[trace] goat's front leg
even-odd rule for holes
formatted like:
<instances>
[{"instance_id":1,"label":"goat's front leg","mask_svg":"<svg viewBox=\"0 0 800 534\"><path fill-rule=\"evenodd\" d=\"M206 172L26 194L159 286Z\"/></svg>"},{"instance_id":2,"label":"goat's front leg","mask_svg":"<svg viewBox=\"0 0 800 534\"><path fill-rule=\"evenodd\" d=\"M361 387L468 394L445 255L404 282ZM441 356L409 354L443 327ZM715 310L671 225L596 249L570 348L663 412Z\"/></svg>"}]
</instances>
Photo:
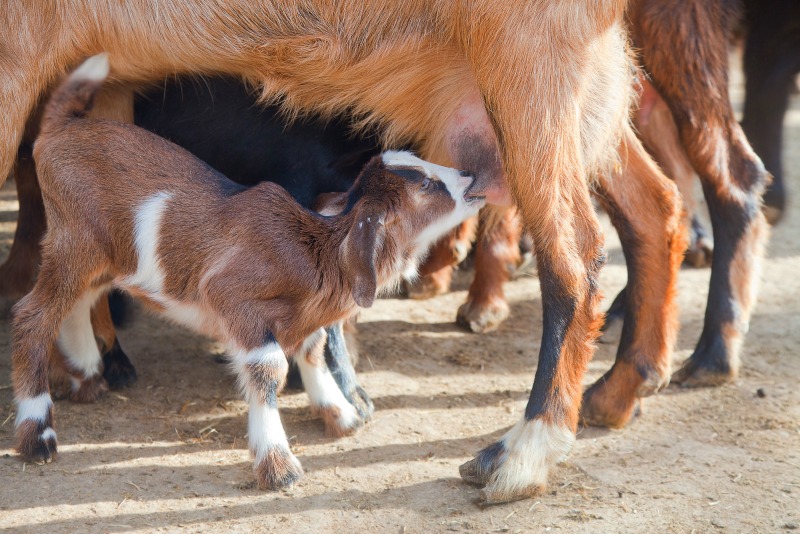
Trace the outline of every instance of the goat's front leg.
<instances>
[{"instance_id":1,"label":"goat's front leg","mask_svg":"<svg viewBox=\"0 0 800 534\"><path fill-rule=\"evenodd\" d=\"M565 213L547 235L548 239L537 239L535 243L544 312L544 325L538 367L524 417L497 442L480 451L474 459L461 466L460 474L468 482L483 486L482 498L488 503L504 502L533 495L545 488L549 469L568 454L574 441L580 395L581 379L592 350L591 342L598 326L597 303L597 274L602 261L602 239L598 223L588 208L580 218ZM581 202L588 206L588 192L583 191ZM569 243L570 236L579 240L578 246Z\"/></svg>"},{"instance_id":2,"label":"goat's front leg","mask_svg":"<svg viewBox=\"0 0 800 534\"><path fill-rule=\"evenodd\" d=\"M348 346L342 321L326 328L327 340L324 353L326 365L335 382L347 401L354 406L360 418L365 422L369 420L374 412L374 404L364 389L359 385L354 366L353 347Z\"/></svg>"},{"instance_id":3,"label":"goat's front leg","mask_svg":"<svg viewBox=\"0 0 800 534\"><path fill-rule=\"evenodd\" d=\"M356 409L344 396L327 367L323 353L326 339L326 333L325 329L320 329L305 340L300 348L294 355L294 359L298 366L313 411L319 414L322 418L328 435L338 437L353 434L364 424L364 419L360 417Z\"/></svg>"},{"instance_id":4,"label":"goat's front leg","mask_svg":"<svg viewBox=\"0 0 800 534\"><path fill-rule=\"evenodd\" d=\"M284 383L288 369L288 364L285 354L272 335L268 334L262 346L248 349L237 347L231 351L241 387L249 406L249 421L248 425L249 447L255 458L254 472L260 489L278 490L292 486L303 474L301 464L291 451L281 422L277 404L277 395Z\"/></svg>"}]
</instances>

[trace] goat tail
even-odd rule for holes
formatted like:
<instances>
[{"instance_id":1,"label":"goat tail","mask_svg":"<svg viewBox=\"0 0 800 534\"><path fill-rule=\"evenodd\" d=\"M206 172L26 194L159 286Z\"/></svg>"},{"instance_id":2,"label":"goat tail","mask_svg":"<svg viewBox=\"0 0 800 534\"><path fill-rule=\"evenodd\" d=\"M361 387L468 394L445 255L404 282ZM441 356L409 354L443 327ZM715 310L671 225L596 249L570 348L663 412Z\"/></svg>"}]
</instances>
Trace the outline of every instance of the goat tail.
<instances>
[{"instance_id":1,"label":"goat tail","mask_svg":"<svg viewBox=\"0 0 800 534\"><path fill-rule=\"evenodd\" d=\"M44 110L41 125L41 132L43 133L63 125L73 119L85 116L93 106L96 94L109 74L109 62L108 53L101 53L87 59L65 80L58 87L52 94Z\"/></svg>"}]
</instances>

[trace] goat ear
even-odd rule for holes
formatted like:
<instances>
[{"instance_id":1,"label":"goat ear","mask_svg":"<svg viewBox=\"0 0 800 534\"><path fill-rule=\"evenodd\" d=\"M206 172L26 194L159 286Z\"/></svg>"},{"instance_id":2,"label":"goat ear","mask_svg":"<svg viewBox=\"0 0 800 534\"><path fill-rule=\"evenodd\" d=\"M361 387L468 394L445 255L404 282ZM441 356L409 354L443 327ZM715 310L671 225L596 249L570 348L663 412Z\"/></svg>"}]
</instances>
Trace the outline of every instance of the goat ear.
<instances>
[{"instance_id":1,"label":"goat ear","mask_svg":"<svg viewBox=\"0 0 800 534\"><path fill-rule=\"evenodd\" d=\"M353 275L352 295L357 305L363 308L368 308L372 306L377 290L376 249L378 232L383 225L383 217L378 213L359 215L355 224L348 234L347 262Z\"/></svg>"}]
</instances>

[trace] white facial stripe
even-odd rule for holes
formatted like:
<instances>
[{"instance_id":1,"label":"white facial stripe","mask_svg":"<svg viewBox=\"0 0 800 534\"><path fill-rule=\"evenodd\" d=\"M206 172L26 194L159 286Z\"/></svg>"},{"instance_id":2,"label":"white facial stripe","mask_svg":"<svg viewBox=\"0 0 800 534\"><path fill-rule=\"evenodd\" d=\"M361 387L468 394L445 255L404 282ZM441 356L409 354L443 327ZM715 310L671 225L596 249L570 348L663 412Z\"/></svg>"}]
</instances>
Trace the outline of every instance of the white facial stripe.
<instances>
[{"instance_id":1,"label":"white facial stripe","mask_svg":"<svg viewBox=\"0 0 800 534\"><path fill-rule=\"evenodd\" d=\"M172 195L165 192L158 192L142 203L135 215L135 243L138 257L137 272L124 283L132 285L152 293L160 293L163 287L164 276L156 253L159 239L159 232L162 216L168 202Z\"/></svg>"},{"instance_id":2,"label":"white facial stripe","mask_svg":"<svg viewBox=\"0 0 800 534\"><path fill-rule=\"evenodd\" d=\"M55 432L52 428L48 427L42 433L39 437L39 439L43 441L47 441L49 439L57 439L56 433Z\"/></svg>"},{"instance_id":3,"label":"white facial stripe","mask_svg":"<svg viewBox=\"0 0 800 534\"><path fill-rule=\"evenodd\" d=\"M459 224L469 218L476 215L483 204L479 202L472 203L468 203L463 200L463 196L460 195L454 199L455 205L453 209L442 217L430 223L417 237L416 241L418 258L426 254L430 246L436 241Z\"/></svg>"},{"instance_id":4,"label":"white facial stripe","mask_svg":"<svg viewBox=\"0 0 800 534\"><path fill-rule=\"evenodd\" d=\"M83 296L75 305L61 325L56 344L67 359L69 364L88 378L99 373L101 364L101 356L95 339L91 321L91 308L100 296L104 294L106 288L98 288L86 292Z\"/></svg>"},{"instance_id":5,"label":"white facial stripe","mask_svg":"<svg viewBox=\"0 0 800 534\"><path fill-rule=\"evenodd\" d=\"M426 165L431 165L408 151L387 151L382 154L382 162L388 167L408 167L425 168Z\"/></svg>"},{"instance_id":6,"label":"white facial stripe","mask_svg":"<svg viewBox=\"0 0 800 534\"><path fill-rule=\"evenodd\" d=\"M44 393L36 397L17 400L18 410L15 422L15 426L19 426L23 422L27 420L32 420L42 422L45 420L53 403L49 393Z\"/></svg>"},{"instance_id":7,"label":"white facial stripe","mask_svg":"<svg viewBox=\"0 0 800 534\"><path fill-rule=\"evenodd\" d=\"M249 446L257 461L264 457L271 449L280 448L289 451L288 441L280 419L278 410L262 404L256 399L251 399L248 417L248 436Z\"/></svg>"}]
</instances>

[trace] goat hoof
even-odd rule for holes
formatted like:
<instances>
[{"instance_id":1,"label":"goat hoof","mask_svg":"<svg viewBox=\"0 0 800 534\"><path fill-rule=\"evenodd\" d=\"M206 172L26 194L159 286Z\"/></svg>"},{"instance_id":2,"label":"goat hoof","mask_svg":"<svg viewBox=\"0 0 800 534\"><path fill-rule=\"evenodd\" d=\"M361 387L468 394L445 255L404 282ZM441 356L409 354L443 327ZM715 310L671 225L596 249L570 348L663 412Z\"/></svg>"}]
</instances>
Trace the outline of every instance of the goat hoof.
<instances>
[{"instance_id":1,"label":"goat hoof","mask_svg":"<svg viewBox=\"0 0 800 534\"><path fill-rule=\"evenodd\" d=\"M79 387L70 391L69 398L71 402L83 404L93 403L99 399L108 389L106 381L102 375L97 374L82 380Z\"/></svg>"},{"instance_id":2,"label":"goat hoof","mask_svg":"<svg viewBox=\"0 0 800 534\"><path fill-rule=\"evenodd\" d=\"M350 394L346 395L346 399L353 405L361 419L365 422L369 421L374 413L374 405L371 399L364 389L360 386L356 386L354 390Z\"/></svg>"},{"instance_id":3,"label":"goat hoof","mask_svg":"<svg viewBox=\"0 0 800 534\"><path fill-rule=\"evenodd\" d=\"M457 314L457 322L471 331L475 333L487 333L496 330L509 316L510 310L505 300L500 298L496 298L484 303L477 303L473 300L469 300L460 307Z\"/></svg>"},{"instance_id":4,"label":"goat hoof","mask_svg":"<svg viewBox=\"0 0 800 534\"><path fill-rule=\"evenodd\" d=\"M540 494L545 487L549 469L567 455L574 440L574 433L564 426L547 423L540 419L522 420L513 427L498 441L478 453L475 458L460 467L460 473L463 479L469 483L484 486L479 495L479 504L490 505L514 501Z\"/></svg>"},{"instance_id":5,"label":"goat hoof","mask_svg":"<svg viewBox=\"0 0 800 534\"><path fill-rule=\"evenodd\" d=\"M44 422L31 420L25 420L17 427L16 432L17 450L24 461L39 464L48 463L56 459L57 453L57 439L56 434L50 425Z\"/></svg>"},{"instance_id":6,"label":"goat hoof","mask_svg":"<svg viewBox=\"0 0 800 534\"><path fill-rule=\"evenodd\" d=\"M536 276L536 270L535 255L531 252L521 252L519 263L509 266L509 272L510 278L515 279L528 275L532 276Z\"/></svg>"},{"instance_id":7,"label":"goat hoof","mask_svg":"<svg viewBox=\"0 0 800 534\"><path fill-rule=\"evenodd\" d=\"M332 405L317 407L313 409L313 413L320 416L323 420L327 436L336 438L348 436L355 434L365 424L365 420L359 416L354 406L348 404L342 407Z\"/></svg>"},{"instance_id":8,"label":"goat hoof","mask_svg":"<svg viewBox=\"0 0 800 534\"><path fill-rule=\"evenodd\" d=\"M699 387L714 387L729 383L734 381L737 375L736 371L727 365L711 366L707 366L699 363L690 357L672 376L672 382L682 387L690 388Z\"/></svg>"},{"instance_id":9,"label":"goat hoof","mask_svg":"<svg viewBox=\"0 0 800 534\"><path fill-rule=\"evenodd\" d=\"M133 385L138 379L136 370L116 339L112 349L103 355L103 377L111 390L119 390Z\"/></svg>"},{"instance_id":10,"label":"goat hoof","mask_svg":"<svg viewBox=\"0 0 800 534\"><path fill-rule=\"evenodd\" d=\"M406 282L405 285L408 298L416 300L425 300L448 292L450 287L450 281L449 276L446 281L442 277L431 275L422 276L413 282Z\"/></svg>"},{"instance_id":11,"label":"goat hoof","mask_svg":"<svg viewBox=\"0 0 800 534\"><path fill-rule=\"evenodd\" d=\"M686 251L684 259L685 264L695 268L706 268L711 267L713 256L713 243L708 239L704 237L700 237L697 241L693 242Z\"/></svg>"},{"instance_id":12,"label":"goat hoof","mask_svg":"<svg viewBox=\"0 0 800 534\"><path fill-rule=\"evenodd\" d=\"M780 222L784 214L784 209L768 205L762 205L762 211L768 223L773 226Z\"/></svg>"},{"instance_id":13,"label":"goat hoof","mask_svg":"<svg viewBox=\"0 0 800 534\"><path fill-rule=\"evenodd\" d=\"M275 491L285 489L289 489L304 475L303 470L299 461L289 450L282 447L274 447L267 452L261 460L257 462L254 469L259 489Z\"/></svg>"},{"instance_id":14,"label":"goat hoof","mask_svg":"<svg viewBox=\"0 0 800 534\"><path fill-rule=\"evenodd\" d=\"M770 225L776 225L783 217L787 203L785 191L781 182L776 180L766 190L763 196L762 212Z\"/></svg>"},{"instance_id":15,"label":"goat hoof","mask_svg":"<svg viewBox=\"0 0 800 534\"><path fill-rule=\"evenodd\" d=\"M711 266L713 255L713 239L696 216L692 218L689 230L689 245L685 253L684 263L695 268L706 268Z\"/></svg>"},{"instance_id":16,"label":"goat hoof","mask_svg":"<svg viewBox=\"0 0 800 534\"><path fill-rule=\"evenodd\" d=\"M462 479L468 484L480 487L485 486L499 463L504 449L501 443L498 442L482 450L471 460L463 464L459 468L459 473Z\"/></svg>"},{"instance_id":17,"label":"goat hoof","mask_svg":"<svg viewBox=\"0 0 800 534\"><path fill-rule=\"evenodd\" d=\"M580 416L580 423L584 425L618 429L624 427L632 418L636 404L636 395L632 392L611 388L612 380L606 380L604 376L596 382L584 392Z\"/></svg>"}]
</instances>

